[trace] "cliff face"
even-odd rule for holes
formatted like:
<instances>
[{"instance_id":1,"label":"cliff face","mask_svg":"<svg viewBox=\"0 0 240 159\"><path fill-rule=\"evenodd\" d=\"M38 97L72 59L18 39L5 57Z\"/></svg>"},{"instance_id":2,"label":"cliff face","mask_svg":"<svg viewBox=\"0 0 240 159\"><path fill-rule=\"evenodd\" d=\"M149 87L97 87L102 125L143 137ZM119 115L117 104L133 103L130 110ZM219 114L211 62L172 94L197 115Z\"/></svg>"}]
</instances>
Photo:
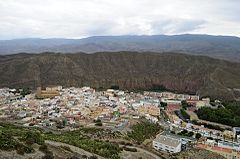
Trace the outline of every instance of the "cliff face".
<instances>
[{"instance_id":1,"label":"cliff face","mask_svg":"<svg viewBox=\"0 0 240 159\"><path fill-rule=\"evenodd\" d=\"M0 87L21 86L33 87L51 85L76 86L84 86L86 85L97 88L108 88L114 85L118 85L122 89L149 89L160 86L170 90L181 92L198 93L203 96L212 96L210 97L231 100L239 97L238 89L240 88L240 64L199 56L192 56L181 54L176 54L166 53L162 54L146 53L122 52L116 53L104 53L86 54L82 53L74 54L61 54L47 53L34 55L32 54L20 54L5 56L0 56Z\"/></svg>"}]
</instances>

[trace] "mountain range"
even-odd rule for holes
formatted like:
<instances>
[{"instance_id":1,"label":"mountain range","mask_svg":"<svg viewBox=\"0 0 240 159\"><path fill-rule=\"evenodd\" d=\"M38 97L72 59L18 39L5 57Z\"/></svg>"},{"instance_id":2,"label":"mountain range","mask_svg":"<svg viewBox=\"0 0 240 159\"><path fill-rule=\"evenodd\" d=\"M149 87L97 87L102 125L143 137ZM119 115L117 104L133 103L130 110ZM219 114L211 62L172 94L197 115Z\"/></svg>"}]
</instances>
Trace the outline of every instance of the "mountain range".
<instances>
[{"instance_id":1,"label":"mountain range","mask_svg":"<svg viewBox=\"0 0 240 159\"><path fill-rule=\"evenodd\" d=\"M170 36L166 35L138 36L95 36L86 38L78 39L40 39L36 38L28 39L2 40L0 40L0 55L12 54L21 53L32 53L51 52L68 53L83 52L87 53L102 52L135 51L140 52L156 52L160 53L165 52L175 52L188 54L193 55L202 55L211 57L215 58L228 60L236 62L240 62L240 38L237 37L227 36L195 35L189 34L185 34L183 35L176 35Z\"/></svg>"},{"instance_id":2,"label":"mountain range","mask_svg":"<svg viewBox=\"0 0 240 159\"><path fill-rule=\"evenodd\" d=\"M58 53L26 54L26 53L10 55L4 55L0 56L0 87L28 87L35 88L39 86L58 85L62 85L67 87L72 86L80 87L81 86L90 86L98 89L105 88L109 88L113 86L117 86L121 89L136 90L152 90L163 89L183 93L198 94L202 97L208 96L213 99L230 100L240 100L240 63L232 62L224 60L215 59L204 56L197 56L175 53L156 53L146 52L142 53L136 52L100 52L91 54L81 53L74 53L70 54Z\"/></svg>"}]
</instances>

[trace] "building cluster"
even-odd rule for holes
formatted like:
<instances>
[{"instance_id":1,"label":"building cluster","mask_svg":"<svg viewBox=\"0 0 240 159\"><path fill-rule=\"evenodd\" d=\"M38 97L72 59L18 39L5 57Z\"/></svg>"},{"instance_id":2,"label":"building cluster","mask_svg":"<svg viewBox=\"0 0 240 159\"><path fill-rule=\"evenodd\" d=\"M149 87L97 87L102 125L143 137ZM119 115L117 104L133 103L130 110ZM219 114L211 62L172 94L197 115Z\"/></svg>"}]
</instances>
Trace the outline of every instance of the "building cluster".
<instances>
[{"instance_id":1,"label":"building cluster","mask_svg":"<svg viewBox=\"0 0 240 159\"><path fill-rule=\"evenodd\" d=\"M187 149L188 145L190 144L194 144L196 143L196 139L192 137L188 137L175 134L172 134L168 132L164 132L162 133L157 135L155 139L154 138L153 143L152 145L154 149L164 151L170 153L177 153Z\"/></svg>"},{"instance_id":2,"label":"building cluster","mask_svg":"<svg viewBox=\"0 0 240 159\"><path fill-rule=\"evenodd\" d=\"M152 143L153 148L157 150L165 151L169 153L176 153L186 149L188 143L196 143L196 134L201 134L202 137L214 139L212 140L206 140L197 146L216 152L218 149L231 150L231 155L240 151L240 146L237 142L233 142L234 137L240 138L240 128L235 128L231 131L228 130L222 131L206 128L201 125L196 125L182 119L176 112L183 108L183 103L188 105L186 111L190 116L192 120L196 118L195 110L205 106L209 107L213 107L210 102L209 98L200 99L198 95L177 94L170 92L151 92L137 93L111 89L104 91L96 91L95 89L88 87L77 88L73 87L67 88L63 88L60 86L53 86L55 87L38 88L36 92L26 95L22 94L20 90L5 88L0 89L0 119L3 119L27 126L34 126L52 129L57 129L61 128L70 129L74 129L80 126L101 126L118 130L123 130L128 128L129 122L143 117L151 122L166 126L169 130L156 136ZM178 133L182 131L192 132L193 136L189 137L179 135ZM164 115L168 117L168 121L162 120ZM221 101L214 101L219 105ZM228 144L231 139L233 144ZM176 133L169 133L174 130ZM229 140L226 143L223 139ZM215 143L216 138L219 142Z\"/></svg>"},{"instance_id":3,"label":"building cluster","mask_svg":"<svg viewBox=\"0 0 240 159\"><path fill-rule=\"evenodd\" d=\"M176 153L181 151L182 149L182 145L181 140L177 138L173 138L172 136L160 135L156 137L153 141L153 146L156 150L160 150L165 151L171 153Z\"/></svg>"},{"instance_id":4,"label":"building cluster","mask_svg":"<svg viewBox=\"0 0 240 159\"><path fill-rule=\"evenodd\" d=\"M56 128L61 127L68 127L70 128L81 125L93 125L95 120L99 120L103 122L103 126L118 128L123 128L128 124L128 120L134 118L146 117L150 122L158 122L160 113L160 99L138 93L128 92L129 93L119 90L109 89L105 91L96 91L92 88L88 87L76 88L73 87L69 88L63 88L60 86L55 86L53 87L47 87L44 89L38 88L36 92L22 97L21 94L14 92L15 90L4 88L0 90L0 117L16 121L27 126L35 126Z\"/></svg>"},{"instance_id":5,"label":"building cluster","mask_svg":"<svg viewBox=\"0 0 240 159\"><path fill-rule=\"evenodd\" d=\"M165 103L164 113L165 112L169 120L168 125L169 123L170 130L175 134L169 133L162 133L156 136L152 143L153 149L164 151L170 153L177 153L187 148L189 142L196 144L196 134L201 134L202 140L199 145L205 145L206 149L219 153L225 157L229 158L233 157L240 158L239 154L240 150L240 144L237 142L240 137L240 128L236 127L232 128L228 126L215 123L209 123L201 120L201 122L206 122L209 124L217 124L217 126L221 127L226 130L222 131L208 128L202 125L197 125L189 121L192 120L199 120L195 111L202 107L210 107L216 110L219 106L221 107L222 105L220 101L216 100L214 102L210 102L210 98L204 98L200 99L199 96L195 95L177 94L170 92L144 92L144 94L152 97L160 99L160 103ZM185 120L180 116L176 113L183 109L183 103L187 104L186 112L189 116L191 120ZM192 132L192 137L187 137L183 135L176 135L179 133L182 131Z\"/></svg>"}]
</instances>

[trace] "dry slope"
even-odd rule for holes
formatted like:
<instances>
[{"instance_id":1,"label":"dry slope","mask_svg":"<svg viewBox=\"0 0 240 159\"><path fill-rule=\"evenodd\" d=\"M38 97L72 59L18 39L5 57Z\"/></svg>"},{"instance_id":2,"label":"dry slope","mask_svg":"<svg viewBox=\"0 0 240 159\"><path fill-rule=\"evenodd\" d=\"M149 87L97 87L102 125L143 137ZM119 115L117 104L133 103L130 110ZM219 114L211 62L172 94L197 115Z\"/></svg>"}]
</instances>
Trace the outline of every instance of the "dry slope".
<instances>
[{"instance_id":1,"label":"dry slope","mask_svg":"<svg viewBox=\"0 0 240 159\"><path fill-rule=\"evenodd\" d=\"M113 85L118 85L122 89L150 89L163 86L167 89L179 92L198 93L203 96L212 96L210 97L230 100L239 98L240 78L240 63L234 63L222 60L213 59L208 57L198 56L192 56L183 54L167 53L160 54L152 53L120 52L115 53L101 53L87 54L83 53L69 54L44 53L40 54L20 54L4 56L0 56L0 87L21 86L28 86L33 87L59 84L65 86L81 86L88 85L97 88L108 88Z\"/></svg>"}]
</instances>

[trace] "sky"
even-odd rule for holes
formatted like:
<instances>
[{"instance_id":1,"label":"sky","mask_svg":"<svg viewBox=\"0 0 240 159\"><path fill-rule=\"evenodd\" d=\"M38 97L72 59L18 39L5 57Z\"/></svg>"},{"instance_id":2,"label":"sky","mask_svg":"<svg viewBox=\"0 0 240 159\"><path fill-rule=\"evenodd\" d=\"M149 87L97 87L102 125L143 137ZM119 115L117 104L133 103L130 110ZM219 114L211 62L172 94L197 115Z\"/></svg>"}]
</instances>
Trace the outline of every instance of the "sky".
<instances>
[{"instance_id":1,"label":"sky","mask_svg":"<svg viewBox=\"0 0 240 159\"><path fill-rule=\"evenodd\" d=\"M29 38L81 38L90 36L113 35L148 35L165 34L169 35L182 34L203 34L240 36L240 0L0 0L0 39Z\"/></svg>"}]
</instances>

